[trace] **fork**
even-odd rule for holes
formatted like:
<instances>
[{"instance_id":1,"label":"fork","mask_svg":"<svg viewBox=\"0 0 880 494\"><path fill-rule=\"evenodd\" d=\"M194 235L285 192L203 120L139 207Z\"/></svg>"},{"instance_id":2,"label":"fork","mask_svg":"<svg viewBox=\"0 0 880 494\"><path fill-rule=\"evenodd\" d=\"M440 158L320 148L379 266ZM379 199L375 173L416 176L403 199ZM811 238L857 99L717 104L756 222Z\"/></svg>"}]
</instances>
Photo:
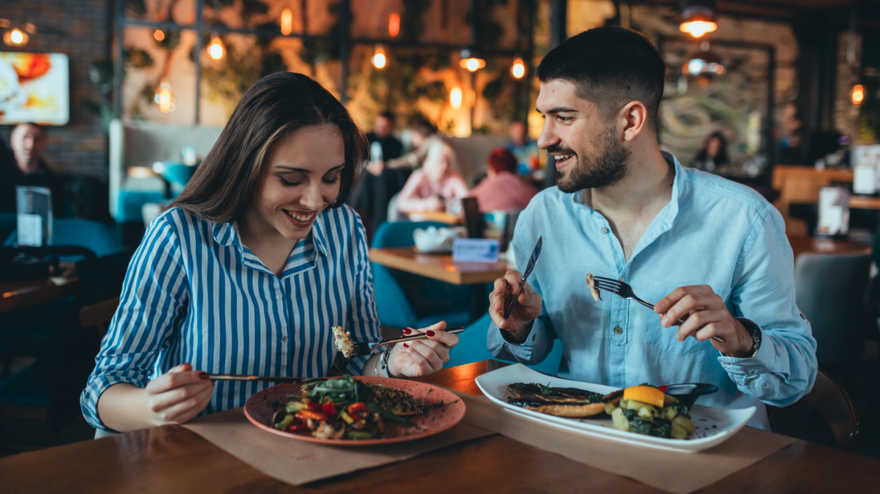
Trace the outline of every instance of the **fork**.
<instances>
[{"instance_id":1,"label":"fork","mask_svg":"<svg viewBox=\"0 0 880 494\"><path fill-rule=\"evenodd\" d=\"M610 278L599 276L592 276L597 288L613 293L623 298L630 298L644 306L654 310L654 305L636 296L630 285L624 282ZM724 339L717 336L710 337L717 342L723 343ZM685 322L687 315L675 323L680 326Z\"/></svg>"},{"instance_id":2,"label":"fork","mask_svg":"<svg viewBox=\"0 0 880 494\"><path fill-rule=\"evenodd\" d=\"M416 334L410 336L385 339L378 342L357 342L353 343L353 355L357 355L361 356L371 354L374 347L382 345L390 345L398 343L424 339L428 338L426 333L417 332ZM444 330L444 332L452 334L457 334L462 332L467 328L463 327L458 327Z\"/></svg>"}]
</instances>

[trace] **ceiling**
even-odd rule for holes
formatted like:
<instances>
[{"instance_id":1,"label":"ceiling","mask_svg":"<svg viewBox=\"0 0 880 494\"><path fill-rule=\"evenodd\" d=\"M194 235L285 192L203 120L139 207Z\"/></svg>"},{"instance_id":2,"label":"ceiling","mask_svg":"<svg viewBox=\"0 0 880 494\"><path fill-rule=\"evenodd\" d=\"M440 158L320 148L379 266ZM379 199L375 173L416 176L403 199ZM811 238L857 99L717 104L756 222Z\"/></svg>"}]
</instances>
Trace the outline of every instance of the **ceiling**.
<instances>
[{"instance_id":1,"label":"ceiling","mask_svg":"<svg viewBox=\"0 0 880 494\"><path fill-rule=\"evenodd\" d=\"M838 22L849 19L853 12L858 22L874 24L880 19L880 2L868 0L717 0L715 3L716 13L726 15L761 18L783 21L790 20L805 14L819 14L826 15ZM648 4L670 6L677 6L683 3L678 0L628 0L633 4Z\"/></svg>"}]
</instances>

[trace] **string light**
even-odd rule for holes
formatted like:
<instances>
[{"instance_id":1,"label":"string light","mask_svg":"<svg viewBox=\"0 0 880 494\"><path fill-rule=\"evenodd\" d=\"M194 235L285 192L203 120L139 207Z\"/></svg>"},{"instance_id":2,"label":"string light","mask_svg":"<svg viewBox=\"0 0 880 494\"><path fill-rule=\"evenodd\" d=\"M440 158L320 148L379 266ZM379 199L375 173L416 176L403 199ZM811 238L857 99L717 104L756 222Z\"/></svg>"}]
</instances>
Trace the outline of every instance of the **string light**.
<instances>
[{"instance_id":1,"label":"string light","mask_svg":"<svg viewBox=\"0 0 880 494\"><path fill-rule=\"evenodd\" d=\"M289 8L284 8L281 13L280 20L280 30L283 35L289 35L292 33L293 15L293 11Z\"/></svg>"},{"instance_id":2,"label":"string light","mask_svg":"<svg viewBox=\"0 0 880 494\"><path fill-rule=\"evenodd\" d=\"M160 82L159 87L154 96L154 101L158 106L161 113L168 113L173 111L175 105L174 98L170 83L164 80Z\"/></svg>"},{"instance_id":3,"label":"string light","mask_svg":"<svg viewBox=\"0 0 880 494\"><path fill-rule=\"evenodd\" d=\"M391 37L397 37L400 31L400 27L401 19L399 13L393 11L388 18L388 32Z\"/></svg>"},{"instance_id":4,"label":"string light","mask_svg":"<svg viewBox=\"0 0 880 494\"><path fill-rule=\"evenodd\" d=\"M378 46L375 50L374 54L372 58L372 63L375 68L379 70L384 69L387 65L387 57L382 47Z\"/></svg>"},{"instance_id":5,"label":"string light","mask_svg":"<svg viewBox=\"0 0 880 494\"><path fill-rule=\"evenodd\" d=\"M3 37L4 42L8 45L13 46L21 47L27 44L29 40L29 35L24 31L16 27L6 32Z\"/></svg>"},{"instance_id":6,"label":"string light","mask_svg":"<svg viewBox=\"0 0 880 494\"><path fill-rule=\"evenodd\" d=\"M160 29L155 29L153 32L153 37L156 42L162 42L166 37L166 35L164 31Z\"/></svg>"},{"instance_id":7,"label":"string light","mask_svg":"<svg viewBox=\"0 0 880 494\"><path fill-rule=\"evenodd\" d=\"M452 108L457 109L462 106L463 98L463 93L461 87L453 87L450 92L450 104Z\"/></svg>"},{"instance_id":8,"label":"string light","mask_svg":"<svg viewBox=\"0 0 880 494\"><path fill-rule=\"evenodd\" d=\"M525 76L526 70L525 63L521 57L517 57L513 62L511 69L511 74L513 78L517 79L521 79Z\"/></svg>"},{"instance_id":9,"label":"string light","mask_svg":"<svg viewBox=\"0 0 880 494\"><path fill-rule=\"evenodd\" d=\"M207 49L209 57L214 60L220 60L224 57L225 53L225 48L222 41L219 36L213 36Z\"/></svg>"},{"instance_id":10,"label":"string light","mask_svg":"<svg viewBox=\"0 0 880 494\"><path fill-rule=\"evenodd\" d=\"M852 104L857 106L863 104L865 97L865 87L861 84L857 84L853 86L851 93L851 98Z\"/></svg>"}]
</instances>

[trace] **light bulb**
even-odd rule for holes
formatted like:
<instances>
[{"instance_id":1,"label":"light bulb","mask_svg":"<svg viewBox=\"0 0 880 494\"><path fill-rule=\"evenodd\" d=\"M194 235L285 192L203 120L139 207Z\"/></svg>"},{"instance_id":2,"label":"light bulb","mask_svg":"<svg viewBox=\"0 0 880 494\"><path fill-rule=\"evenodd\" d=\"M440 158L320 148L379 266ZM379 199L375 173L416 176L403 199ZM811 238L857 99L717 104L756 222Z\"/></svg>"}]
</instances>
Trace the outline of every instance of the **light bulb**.
<instances>
[{"instance_id":1,"label":"light bulb","mask_svg":"<svg viewBox=\"0 0 880 494\"><path fill-rule=\"evenodd\" d=\"M463 94L462 89L458 87L453 87L450 92L450 103L451 107L457 109L461 107L463 100Z\"/></svg>"},{"instance_id":2,"label":"light bulb","mask_svg":"<svg viewBox=\"0 0 880 494\"><path fill-rule=\"evenodd\" d=\"M221 40L218 36L214 36L211 41L208 47L208 53L210 58L214 60L219 60L223 58L225 54L225 48Z\"/></svg>"},{"instance_id":3,"label":"light bulb","mask_svg":"<svg viewBox=\"0 0 880 494\"><path fill-rule=\"evenodd\" d=\"M293 15L291 8L284 8L281 13L280 20L280 30L283 35L290 35L292 31Z\"/></svg>"},{"instance_id":4,"label":"light bulb","mask_svg":"<svg viewBox=\"0 0 880 494\"><path fill-rule=\"evenodd\" d=\"M511 67L511 75L516 79L521 79L525 76L526 68L523 59L518 56L514 61Z\"/></svg>"}]
</instances>

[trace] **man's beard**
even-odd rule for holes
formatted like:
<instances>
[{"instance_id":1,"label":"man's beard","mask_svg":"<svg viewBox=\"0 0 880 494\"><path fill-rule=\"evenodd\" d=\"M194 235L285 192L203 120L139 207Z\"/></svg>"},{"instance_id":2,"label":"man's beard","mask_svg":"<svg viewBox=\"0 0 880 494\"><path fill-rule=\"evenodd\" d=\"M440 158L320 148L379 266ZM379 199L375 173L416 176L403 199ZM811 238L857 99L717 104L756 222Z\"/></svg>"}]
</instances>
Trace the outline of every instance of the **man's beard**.
<instances>
[{"instance_id":1,"label":"man's beard","mask_svg":"<svg viewBox=\"0 0 880 494\"><path fill-rule=\"evenodd\" d=\"M591 160L582 155L577 155L577 161L566 176L558 177L557 185L562 192L570 193L589 188L597 188L611 185L619 181L626 175L627 167L626 163L630 155L630 151L625 148L616 138L614 128L609 128L602 136L602 151L596 159ZM570 151L566 149L551 147L547 152Z\"/></svg>"}]
</instances>

